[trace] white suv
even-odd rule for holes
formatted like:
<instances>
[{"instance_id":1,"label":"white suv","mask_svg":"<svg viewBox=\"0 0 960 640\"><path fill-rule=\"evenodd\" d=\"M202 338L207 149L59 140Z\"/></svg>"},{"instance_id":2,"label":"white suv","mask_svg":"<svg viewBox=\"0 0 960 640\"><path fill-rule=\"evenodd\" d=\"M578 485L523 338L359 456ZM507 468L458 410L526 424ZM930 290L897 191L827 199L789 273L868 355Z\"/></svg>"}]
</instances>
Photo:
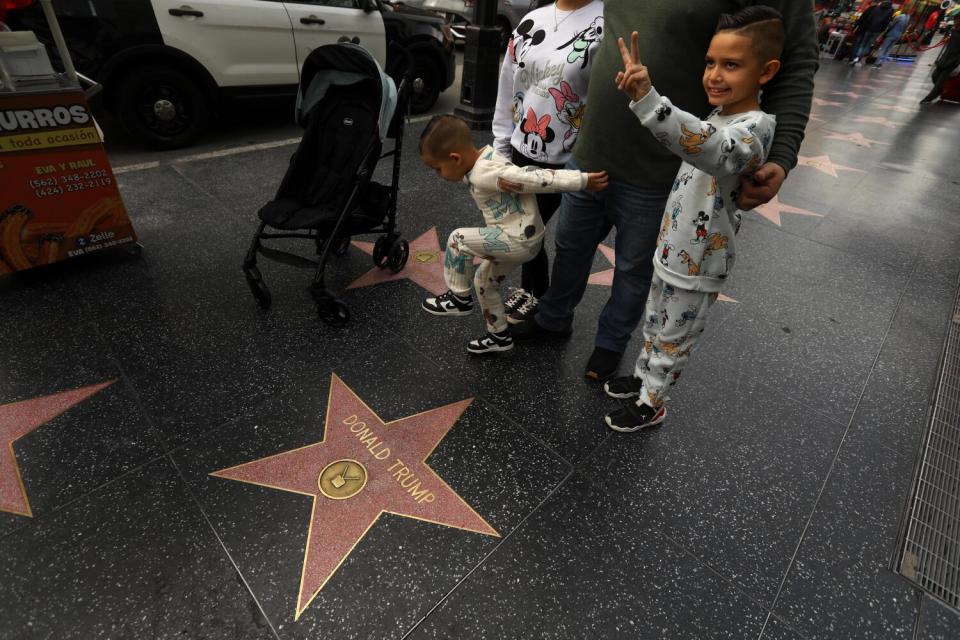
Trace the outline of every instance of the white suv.
<instances>
[{"instance_id":1,"label":"white suv","mask_svg":"<svg viewBox=\"0 0 960 640\"><path fill-rule=\"evenodd\" d=\"M114 112L130 134L156 148L186 147L203 134L217 109L244 99L294 95L303 61L314 48L339 41L340 37L357 38L389 72L396 72L387 56L388 43L396 41L412 54L415 67L414 86L419 88L410 101L413 112L427 111L454 79L453 39L440 18L433 14L379 0L83 0L54 0L54 6L79 71L103 83L105 107ZM37 1L17 0L14 10L0 0L0 22L6 22L14 29L34 30L41 39L49 41L49 31Z\"/></svg>"}]
</instances>

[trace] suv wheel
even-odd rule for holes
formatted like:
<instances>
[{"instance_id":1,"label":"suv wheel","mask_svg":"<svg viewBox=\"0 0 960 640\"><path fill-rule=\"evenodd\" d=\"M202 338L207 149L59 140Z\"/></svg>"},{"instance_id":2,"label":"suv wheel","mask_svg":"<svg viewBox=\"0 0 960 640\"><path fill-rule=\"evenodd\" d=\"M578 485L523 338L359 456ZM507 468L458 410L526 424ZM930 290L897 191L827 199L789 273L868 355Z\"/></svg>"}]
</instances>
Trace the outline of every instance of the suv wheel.
<instances>
[{"instance_id":1,"label":"suv wheel","mask_svg":"<svg viewBox=\"0 0 960 640\"><path fill-rule=\"evenodd\" d=\"M440 95L441 75L437 67L430 58L423 54L414 53L414 69L412 79L412 90L410 100L410 109L413 114L420 114L430 110L436 103Z\"/></svg>"},{"instance_id":2,"label":"suv wheel","mask_svg":"<svg viewBox=\"0 0 960 640\"><path fill-rule=\"evenodd\" d=\"M211 115L206 97L195 79L180 71L169 67L148 67L134 71L119 80L118 86L122 87L117 104L121 122L130 135L158 149L176 149L190 145L206 130Z\"/></svg>"}]
</instances>

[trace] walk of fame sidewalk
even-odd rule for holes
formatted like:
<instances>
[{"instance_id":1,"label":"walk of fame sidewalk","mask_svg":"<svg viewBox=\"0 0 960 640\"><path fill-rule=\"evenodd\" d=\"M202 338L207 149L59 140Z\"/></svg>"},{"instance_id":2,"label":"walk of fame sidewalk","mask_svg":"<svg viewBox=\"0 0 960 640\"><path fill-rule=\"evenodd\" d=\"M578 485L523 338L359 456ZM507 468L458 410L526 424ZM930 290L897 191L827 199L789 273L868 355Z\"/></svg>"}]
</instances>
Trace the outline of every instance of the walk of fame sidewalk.
<instances>
[{"instance_id":1,"label":"walk of fame sidewalk","mask_svg":"<svg viewBox=\"0 0 960 640\"><path fill-rule=\"evenodd\" d=\"M328 267L327 284L352 310L349 326L338 330L320 323L308 291L311 272L267 262L260 264L274 304L263 312L250 294L240 269L259 205L276 188L289 159L290 147L118 172L122 194L145 248L141 260L104 256L0 281L0 329L4 353L0 402L0 638L258 638L715 638L779 640L960 637L960 618L889 568L960 273L960 105L917 106L928 88L925 62L861 70L824 59L817 81L814 112L797 166L775 200L744 215L736 268L660 428L621 435L605 429L600 417L618 405L581 377L600 313L616 274L615 236L603 241L568 343L518 346L512 354L494 359L470 358L464 347L483 330L480 317L438 318L421 312L420 300L443 291L443 242L454 228L480 222L464 185L443 183L406 147L401 165L400 228L412 247L407 268L398 274L373 268L371 237L361 237ZM621 368L630 372L638 347L630 345Z\"/></svg>"}]
</instances>

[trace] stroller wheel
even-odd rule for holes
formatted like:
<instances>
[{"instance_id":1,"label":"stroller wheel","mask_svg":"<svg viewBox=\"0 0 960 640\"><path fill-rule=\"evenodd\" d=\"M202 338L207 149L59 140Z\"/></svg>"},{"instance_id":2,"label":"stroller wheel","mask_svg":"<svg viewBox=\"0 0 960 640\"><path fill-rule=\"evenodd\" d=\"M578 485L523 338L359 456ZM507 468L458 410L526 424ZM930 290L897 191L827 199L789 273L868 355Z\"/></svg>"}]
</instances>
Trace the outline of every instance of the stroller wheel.
<instances>
[{"instance_id":1,"label":"stroller wheel","mask_svg":"<svg viewBox=\"0 0 960 640\"><path fill-rule=\"evenodd\" d=\"M349 236L345 236L336 240L333 245L333 251L336 256L341 257L345 255L349 250L351 241Z\"/></svg>"},{"instance_id":2,"label":"stroller wheel","mask_svg":"<svg viewBox=\"0 0 960 640\"><path fill-rule=\"evenodd\" d=\"M345 303L335 298L327 298L317 302L317 311L322 321L328 325L336 327L342 327L346 325L350 318L350 313L348 308Z\"/></svg>"},{"instance_id":3,"label":"stroller wheel","mask_svg":"<svg viewBox=\"0 0 960 640\"><path fill-rule=\"evenodd\" d=\"M253 295L262 309L267 309L271 306L272 300L271 294L264 282L260 279L255 279L248 276L247 281Z\"/></svg>"},{"instance_id":4,"label":"stroller wheel","mask_svg":"<svg viewBox=\"0 0 960 640\"><path fill-rule=\"evenodd\" d=\"M409 254L409 245L407 241L398 237L394 241L390 248L388 259L388 266L393 273L398 273L405 267Z\"/></svg>"},{"instance_id":5,"label":"stroller wheel","mask_svg":"<svg viewBox=\"0 0 960 640\"><path fill-rule=\"evenodd\" d=\"M378 238L375 243L372 256L375 266L382 268L386 267L388 263L389 252L396 238L394 235L386 235Z\"/></svg>"}]
</instances>

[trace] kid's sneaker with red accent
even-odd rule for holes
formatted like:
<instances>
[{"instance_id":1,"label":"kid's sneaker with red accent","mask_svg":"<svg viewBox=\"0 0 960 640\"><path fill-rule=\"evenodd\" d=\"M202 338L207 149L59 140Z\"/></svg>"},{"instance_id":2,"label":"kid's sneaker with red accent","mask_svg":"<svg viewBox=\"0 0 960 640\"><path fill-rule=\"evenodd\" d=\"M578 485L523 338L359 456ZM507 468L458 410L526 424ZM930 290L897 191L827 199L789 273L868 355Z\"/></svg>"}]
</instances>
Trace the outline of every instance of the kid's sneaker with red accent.
<instances>
[{"instance_id":1,"label":"kid's sneaker with red accent","mask_svg":"<svg viewBox=\"0 0 960 640\"><path fill-rule=\"evenodd\" d=\"M665 406L654 408L639 401L634 403L630 403L604 417L605 422L610 429L620 432L632 432L657 425L664 420L666 413Z\"/></svg>"}]
</instances>

